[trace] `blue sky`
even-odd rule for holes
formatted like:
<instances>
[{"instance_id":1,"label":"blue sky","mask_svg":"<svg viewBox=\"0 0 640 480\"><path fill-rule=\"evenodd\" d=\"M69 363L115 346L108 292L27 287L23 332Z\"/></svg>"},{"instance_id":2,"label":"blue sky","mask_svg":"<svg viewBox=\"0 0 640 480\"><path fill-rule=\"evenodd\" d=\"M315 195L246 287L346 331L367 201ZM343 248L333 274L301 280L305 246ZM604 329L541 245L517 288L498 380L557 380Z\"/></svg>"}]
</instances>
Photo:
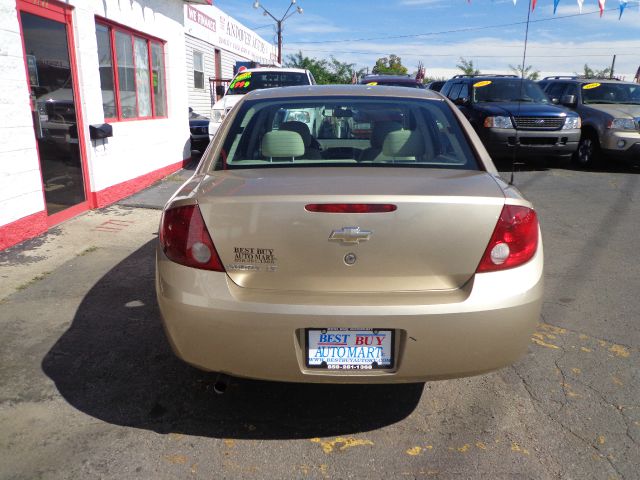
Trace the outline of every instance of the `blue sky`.
<instances>
[{"instance_id":1,"label":"blue sky","mask_svg":"<svg viewBox=\"0 0 640 480\"><path fill-rule=\"evenodd\" d=\"M529 0L518 0L516 6L509 0L432 0L296 0L305 13L294 15L284 23L284 56L301 50L307 56L326 59L331 55L342 61L353 63L359 68L373 66L377 58L395 53L412 72L421 60L431 76L447 76L453 72L460 56L470 59L483 71L509 73L509 64L521 64ZM597 0L585 0L581 16L576 0L560 0L557 15L553 16L553 0L539 0L530 18L527 63L544 74L569 74L582 71L585 62L597 69L610 66L613 54L617 54L616 73L632 78L640 64L640 1L630 0L622 18L618 20L619 0L607 0L605 14L600 19ZM213 0L215 5L248 27L255 29L263 38L275 42L273 20L262 15L262 10L252 8L253 0ZM281 16L289 5L289 0L260 0L261 4L277 17Z\"/></svg>"}]
</instances>

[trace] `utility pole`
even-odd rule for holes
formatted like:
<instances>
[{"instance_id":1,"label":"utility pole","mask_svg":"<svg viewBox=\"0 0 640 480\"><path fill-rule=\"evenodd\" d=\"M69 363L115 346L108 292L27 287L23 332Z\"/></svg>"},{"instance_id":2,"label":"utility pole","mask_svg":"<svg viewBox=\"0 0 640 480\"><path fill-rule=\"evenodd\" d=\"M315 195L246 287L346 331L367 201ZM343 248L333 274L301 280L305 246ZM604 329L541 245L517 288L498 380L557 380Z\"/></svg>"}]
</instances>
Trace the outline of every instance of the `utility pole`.
<instances>
[{"instance_id":1,"label":"utility pole","mask_svg":"<svg viewBox=\"0 0 640 480\"><path fill-rule=\"evenodd\" d=\"M610 71L610 77L608 78L612 79L614 75L614 71L616 59L616 55L614 53L612 63Z\"/></svg>"},{"instance_id":2,"label":"utility pole","mask_svg":"<svg viewBox=\"0 0 640 480\"><path fill-rule=\"evenodd\" d=\"M289 6L285 12L280 19L276 18L273 14L260 4L259 0L256 0L253 4L253 8L257 9L260 8L263 10L263 14L272 18L276 23L277 32L278 52L278 63L282 65L282 25L284 21L296 13L303 14L303 9L298 5L295 10L290 12L292 6L294 6L297 2L297 0L291 0Z\"/></svg>"},{"instance_id":3,"label":"utility pole","mask_svg":"<svg viewBox=\"0 0 640 480\"><path fill-rule=\"evenodd\" d=\"M278 51L277 56L278 54L278 63L282 65L282 21L278 19L277 24L277 35Z\"/></svg>"}]
</instances>

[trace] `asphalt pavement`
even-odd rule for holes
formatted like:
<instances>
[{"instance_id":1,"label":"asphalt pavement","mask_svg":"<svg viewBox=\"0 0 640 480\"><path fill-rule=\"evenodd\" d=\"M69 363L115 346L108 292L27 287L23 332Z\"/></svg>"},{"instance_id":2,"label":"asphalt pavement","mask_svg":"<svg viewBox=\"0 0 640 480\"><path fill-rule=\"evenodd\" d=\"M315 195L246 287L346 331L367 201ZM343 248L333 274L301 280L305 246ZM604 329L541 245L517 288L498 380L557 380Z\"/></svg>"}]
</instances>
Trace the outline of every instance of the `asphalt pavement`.
<instances>
[{"instance_id":1,"label":"asphalt pavement","mask_svg":"<svg viewBox=\"0 0 640 480\"><path fill-rule=\"evenodd\" d=\"M596 479L640 479L640 294L640 268L637 244L640 232L640 170L626 167L583 173L563 164L552 168L519 166L514 180L539 211L545 246L545 298L541 319L526 355L515 366L478 377L408 385L346 386L288 384L235 379L222 397L213 392L215 376L187 366L173 355L162 330L154 292L154 249L161 206L191 171L185 170L114 206L82 215L33 240L0 253L0 479L315 478Z\"/></svg>"}]
</instances>

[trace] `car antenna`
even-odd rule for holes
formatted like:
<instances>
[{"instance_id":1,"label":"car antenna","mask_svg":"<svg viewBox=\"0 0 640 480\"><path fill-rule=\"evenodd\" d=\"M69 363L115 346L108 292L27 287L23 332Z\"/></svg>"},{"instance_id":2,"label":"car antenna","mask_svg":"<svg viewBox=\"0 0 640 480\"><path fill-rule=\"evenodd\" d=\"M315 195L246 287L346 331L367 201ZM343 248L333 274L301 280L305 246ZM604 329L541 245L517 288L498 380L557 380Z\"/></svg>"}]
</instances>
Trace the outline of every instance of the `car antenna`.
<instances>
[{"instance_id":1,"label":"car antenna","mask_svg":"<svg viewBox=\"0 0 640 480\"><path fill-rule=\"evenodd\" d=\"M532 0L529 0L528 5L526 25L524 47L520 75L520 88L518 102L517 114L515 120L516 145L513 152L511 170L511 174L509 182L509 185L514 185L515 170L515 166L517 151L520 145L519 131L517 123L520 116L522 101L524 93L524 74L525 70L528 41L528 36L529 30Z\"/></svg>"}]
</instances>

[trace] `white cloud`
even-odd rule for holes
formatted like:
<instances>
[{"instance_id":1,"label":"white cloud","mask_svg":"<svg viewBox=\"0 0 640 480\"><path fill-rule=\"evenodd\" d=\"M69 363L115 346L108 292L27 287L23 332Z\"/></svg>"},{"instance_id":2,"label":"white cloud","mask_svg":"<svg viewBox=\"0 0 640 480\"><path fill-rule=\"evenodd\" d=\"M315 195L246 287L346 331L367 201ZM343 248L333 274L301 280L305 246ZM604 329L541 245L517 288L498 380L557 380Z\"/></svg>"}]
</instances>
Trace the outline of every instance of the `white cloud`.
<instances>
[{"instance_id":1,"label":"white cloud","mask_svg":"<svg viewBox=\"0 0 640 480\"><path fill-rule=\"evenodd\" d=\"M419 42L404 43L376 42L359 42L350 47L346 42L338 47L334 44L309 44L297 43L289 49L285 42L285 50L289 53L300 50L307 56L318 58L327 58L332 54L342 61L356 64L358 68L373 66L378 58L394 53L402 58L403 64L411 71L415 70L419 61L424 62L429 76L435 71L455 71L460 56L473 60L475 65L483 71L494 73L510 73L509 65L521 64L523 52L521 42L514 41L508 42L498 38L486 37L468 41L435 43ZM634 52L640 51L640 39L631 41L608 41L604 42L592 41L582 42L550 41L544 38L539 40L535 38L529 42L526 64L531 65L545 75L570 74L582 71L585 62L598 69L610 66L613 54L618 53L616 64L616 74L632 78L638 66L640 59Z\"/></svg>"}]
</instances>

